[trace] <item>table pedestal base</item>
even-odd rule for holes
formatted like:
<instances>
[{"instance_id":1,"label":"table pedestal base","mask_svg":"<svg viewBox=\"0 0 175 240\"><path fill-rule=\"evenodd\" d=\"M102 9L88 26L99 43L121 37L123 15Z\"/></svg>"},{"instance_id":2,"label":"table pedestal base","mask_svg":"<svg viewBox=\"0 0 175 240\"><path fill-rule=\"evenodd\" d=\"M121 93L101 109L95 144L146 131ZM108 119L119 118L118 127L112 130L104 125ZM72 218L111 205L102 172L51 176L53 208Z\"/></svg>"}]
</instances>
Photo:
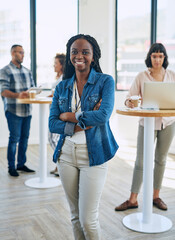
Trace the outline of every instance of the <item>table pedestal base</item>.
<instances>
[{"instance_id":1,"label":"table pedestal base","mask_svg":"<svg viewBox=\"0 0 175 240\"><path fill-rule=\"evenodd\" d=\"M37 188L50 188L55 187L61 185L61 183L60 179L55 178L51 177L47 177L45 181L43 182L41 182L39 177L35 177L37 178L28 179L30 180L25 181L25 185L30 187Z\"/></svg>"},{"instance_id":2,"label":"table pedestal base","mask_svg":"<svg viewBox=\"0 0 175 240\"><path fill-rule=\"evenodd\" d=\"M167 231L172 227L172 221L167 218L163 216L156 214L152 214L151 221L150 223L143 223L142 218L143 218L143 214L141 213L133 213L123 218L123 224L128 228L135 231L146 233L159 233Z\"/></svg>"}]
</instances>

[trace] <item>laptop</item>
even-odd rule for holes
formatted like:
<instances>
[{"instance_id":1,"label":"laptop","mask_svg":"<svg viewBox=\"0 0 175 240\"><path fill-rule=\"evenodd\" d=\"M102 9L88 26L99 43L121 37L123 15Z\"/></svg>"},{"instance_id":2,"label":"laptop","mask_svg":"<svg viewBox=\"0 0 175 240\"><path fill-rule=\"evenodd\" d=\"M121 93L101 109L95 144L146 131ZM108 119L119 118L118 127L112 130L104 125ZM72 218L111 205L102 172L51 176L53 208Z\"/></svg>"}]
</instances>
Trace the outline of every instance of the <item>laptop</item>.
<instances>
[{"instance_id":1,"label":"laptop","mask_svg":"<svg viewBox=\"0 0 175 240\"><path fill-rule=\"evenodd\" d=\"M144 85L143 99L142 108L145 109L168 109L175 109L175 83L165 82L145 82Z\"/></svg>"}]
</instances>

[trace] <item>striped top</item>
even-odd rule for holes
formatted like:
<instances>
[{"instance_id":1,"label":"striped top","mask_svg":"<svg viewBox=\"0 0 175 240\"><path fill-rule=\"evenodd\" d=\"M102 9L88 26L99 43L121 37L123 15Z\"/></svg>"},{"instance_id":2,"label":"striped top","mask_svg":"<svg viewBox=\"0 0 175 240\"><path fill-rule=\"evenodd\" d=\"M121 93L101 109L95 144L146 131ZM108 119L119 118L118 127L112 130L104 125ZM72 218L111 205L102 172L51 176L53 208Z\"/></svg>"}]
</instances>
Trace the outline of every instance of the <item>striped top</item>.
<instances>
[{"instance_id":1,"label":"striped top","mask_svg":"<svg viewBox=\"0 0 175 240\"><path fill-rule=\"evenodd\" d=\"M9 64L0 70L0 90L1 94L4 90L9 90L15 93L20 93L20 92L28 90L29 88L34 86L34 83L31 71L23 66L21 64L21 67L19 68L11 62ZM2 99L4 103L4 108L5 112L8 111L18 116L22 117L26 117L31 115L31 112L32 108L30 104L23 104L17 103L17 99L13 98L10 98L2 97Z\"/></svg>"}]
</instances>

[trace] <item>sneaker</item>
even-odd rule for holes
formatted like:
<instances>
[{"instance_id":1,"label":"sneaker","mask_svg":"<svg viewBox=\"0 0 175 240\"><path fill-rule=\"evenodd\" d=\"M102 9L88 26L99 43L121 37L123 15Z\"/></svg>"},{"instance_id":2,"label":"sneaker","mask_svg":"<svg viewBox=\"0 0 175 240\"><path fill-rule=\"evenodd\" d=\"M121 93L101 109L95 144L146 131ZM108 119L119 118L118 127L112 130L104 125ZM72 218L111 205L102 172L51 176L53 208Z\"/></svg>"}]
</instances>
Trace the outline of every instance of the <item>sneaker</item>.
<instances>
[{"instance_id":1,"label":"sneaker","mask_svg":"<svg viewBox=\"0 0 175 240\"><path fill-rule=\"evenodd\" d=\"M58 171L53 174L57 177L59 177L59 175Z\"/></svg>"},{"instance_id":2,"label":"sneaker","mask_svg":"<svg viewBox=\"0 0 175 240\"><path fill-rule=\"evenodd\" d=\"M59 175L57 167L53 170L49 172L51 173L49 174L53 174L58 177L59 177Z\"/></svg>"},{"instance_id":3,"label":"sneaker","mask_svg":"<svg viewBox=\"0 0 175 240\"><path fill-rule=\"evenodd\" d=\"M16 169L9 169L8 172L10 176L17 177L19 176L18 171L17 173Z\"/></svg>"},{"instance_id":4,"label":"sneaker","mask_svg":"<svg viewBox=\"0 0 175 240\"><path fill-rule=\"evenodd\" d=\"M17 167L17 170L29 173L34 173L35 171L31 169L30 169L26 166L25 165L21 167Z\"/></svg>"},{"instance_id":5,"label":"sneaker","mask_svg":"<svg viewBox=\"0 0 175 240\"><path fill-rule=\"evenodd\" d=\"M50 170L50 174L55 174L57 172L57 168L51 171Z\"/></svg>"}]
</instances>

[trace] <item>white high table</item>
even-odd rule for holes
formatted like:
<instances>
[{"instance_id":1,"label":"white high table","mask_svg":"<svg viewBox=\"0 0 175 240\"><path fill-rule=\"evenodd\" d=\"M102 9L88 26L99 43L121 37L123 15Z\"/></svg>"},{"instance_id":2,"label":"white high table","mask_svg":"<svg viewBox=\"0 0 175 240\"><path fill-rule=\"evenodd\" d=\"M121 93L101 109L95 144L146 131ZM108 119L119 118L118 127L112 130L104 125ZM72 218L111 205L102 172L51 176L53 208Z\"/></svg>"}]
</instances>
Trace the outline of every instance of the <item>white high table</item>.
<instances>
[{"instance_id":1,"label":"white high table","mask_svg":"<svg viewBox=\"0 0 175 240\"><path fill-rule=\"evenodd\" d=\"M168 231L172 227L172 223L170 219L161 215L153 213L153 173L154 151L154 117L166 117L175 116L175 110L145 110L139 109L135 110L135 109L122 108L115 111L119 114L131 116L137 116L144 117L144 150L143 157L144 161L143 166L143 208L141 213L134 213L124 217L123 219L123 223L126 227L130 229L138 232L149 233L158 233Z\"/></svg>"},{"instance_id":2,"label":"white high table","mask_svg":"<svg viewBox=\"0 0 175 240\"><path fill-rule=\"evenodd\" d=\"M52 98L46 97L39 97L35 99L18 99L18 103L27 104L39 104L39 141L40 139L39 148L39 177L32 178L28 180L25 181L25 185L26 185L33 188L49 188L58 186L62 183L61 182L58 178L52 177L47 177L47 143L48 125L47 106L52 103Z\"/></svg>"}]
</instances>

